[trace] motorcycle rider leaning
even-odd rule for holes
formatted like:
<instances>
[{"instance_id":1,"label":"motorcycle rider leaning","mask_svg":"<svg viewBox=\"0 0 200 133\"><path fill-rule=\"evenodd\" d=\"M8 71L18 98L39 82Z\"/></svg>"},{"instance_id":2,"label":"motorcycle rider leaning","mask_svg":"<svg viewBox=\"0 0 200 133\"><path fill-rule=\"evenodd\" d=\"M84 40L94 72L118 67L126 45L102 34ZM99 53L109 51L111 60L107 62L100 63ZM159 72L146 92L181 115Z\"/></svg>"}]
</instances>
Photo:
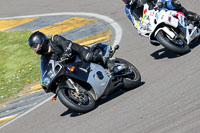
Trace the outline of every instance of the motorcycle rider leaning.
<instances>
[{"instance_id":1,"label":"motorcycle rider leaning","mask_svg":"<svg viewBox=\"0 0 200 133\"><path fill-rule=\"evenodd\" d=\"M146 2L150 7L151 9L153 5L152 3L158 4L156 5L161 8L163 7L168 9L173 10L179 11L184 13L187 18L188 19L197 23L199 23L200 19L200 16L197 14L193 12L189 11L182 6L179 0L123 0L126 5L126 10L129 9L131 9L131 11L135 10L136 12L140 12L137 14L139 14L138 18L142 16L143 10L143 6ZM128 16L128 17L131 21L132 23L134 22L134 18L131 18L130 14L128 13L130 12L126 12Z\"/></svg>"},{"instance_id":2,"label":"motorcycle rider leaning","mask_svg":"<svg viewBox=\"0 0 200 133\"><path fill-rule=\"evenodd\" d=\"M29 45L37 54L42 55L41 58L40 62L41 76L41 82L42 80L42 75L44 74L44 70L46 70L47 65L50 59L57 60L55 61L64 60L70 61L74 60L72 59L76 54L80 56L79 57L85 61L90 62L90 61L97 62L98 62L105 65L107 63L107 59L102 56L101 54L94 52L91 51L89 47L83 46L82 46L67 39L59 35L54 35L53 37L49 38L43 33L38 31L36 31L29 37L28 41Z\"/></svg>"}]
</instances>

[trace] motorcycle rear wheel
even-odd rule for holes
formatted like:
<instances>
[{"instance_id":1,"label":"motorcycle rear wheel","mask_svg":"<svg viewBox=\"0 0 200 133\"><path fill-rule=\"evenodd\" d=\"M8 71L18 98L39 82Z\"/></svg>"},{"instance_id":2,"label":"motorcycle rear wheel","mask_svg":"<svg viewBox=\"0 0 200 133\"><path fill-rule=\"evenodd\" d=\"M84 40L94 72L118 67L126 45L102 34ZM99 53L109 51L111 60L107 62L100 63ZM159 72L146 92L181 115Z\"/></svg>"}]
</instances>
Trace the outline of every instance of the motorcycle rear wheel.
<instances>
[{"instance_id":1,"label":"motorcycle rear wheel","mask_svg":"<svg viewBox=\"0 0 200 133\"><path fill-rule=\"evenodd\" d=\"M78 87L81 87L82 93L81 91L78 95L75 90L67 88L63 89L59 89L57 94L58 94L59 99L63 105L70 109L79 113L85 113L90 111L94 109L95 107L95 101L92 95L86 90L80 86Z\"/></svg>"},{"instance_id":2,"label":"motorcycle rear wheel","mask_svg":"<svg viewBox=\"0 0 200 133\"><path fill-rule=\"evenodd\" d=\"M166 49L167 49L173 52L174 53L182 55L187 53L190 52L190 49L188 45L186 44L181 45L179 46L172 42L167 36L164 32L164 31L161 30L157 33L156 38Z\"/></svg>"},{"instance_id":3,"label":"motorcycle rear wheel","mask_svg":"<svg viewBox=\"0 0 200 133\"><path fill-rule=\"evenodd\" d=\"M119 58L118 57L115 61L115 62L120 63L122 63L126 65L131 72L132 72L130 76L127 76L123 78L124 87L123 89L127 91L135 88L141 85L141 77L140 73L136 67L134 65L127 61L123 59Z\"/></svg>"}]
</instances>

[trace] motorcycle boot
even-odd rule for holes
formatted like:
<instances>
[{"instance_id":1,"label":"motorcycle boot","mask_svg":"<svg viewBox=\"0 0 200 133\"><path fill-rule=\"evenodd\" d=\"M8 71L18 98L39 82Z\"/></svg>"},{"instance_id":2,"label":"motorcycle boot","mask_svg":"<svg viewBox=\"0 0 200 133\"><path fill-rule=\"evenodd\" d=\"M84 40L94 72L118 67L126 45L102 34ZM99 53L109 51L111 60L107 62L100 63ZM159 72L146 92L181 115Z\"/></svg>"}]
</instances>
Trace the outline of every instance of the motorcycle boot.
<instances>
[{"instance_id":1,"label":"motorcycle boot","mask_svg":"<svg viewBox=\"0 0 200 133\"><path fill-rule=\"evenodd\" d=\"M126 69L128 67L124 64L118 63L112 62L114 61L109 61L107 65L110 72L111 73L116 74Z\"/></svg>"},{"instance_id":2,"label":"motorcycle boot","mask_svg":"<svg viewBox=\"0 0 200 133\"><path fill-rule=\"evenodd\" d=\"M198 24L200 21L200 16L198 14L191 11L188 11L186 8L182 7L181 7L180 11L184 13L187 19L194 22Z\"/></svg>"},{"instance_id":3,"label":"motorcycle boot","mask_svg":"<svg viewBox=\"0 0 200 133\"><path fill-rule=\"evenodd\" d=\"M193 21L198 24L200 21L200 16L197 14L190 11L189 10L186 16L189 20Z\"/></svg>"},{"instance_id":4,"label":"motorcycle boot","mask_svg":"<svg viewBox=\"0 0 200 133\"><path fill-rule=\"evenodd\" d=\"M106 65L109 71L112 72L113 72L115 65L115 63L111 60L107 61L107 64Z\"/></svg>"},{"instance_id":5,"label":"motorcycle boot","mask_svg":"<svg viewBox=\"0 0 200 133\"><path fill-rule=\"evenodd\" d=\"M104 55L94 52L92 56L92 61L94 61L96 63L103 65L105 68L107 66L108 58L103 56Z\"/></svg>"}]
</instances>

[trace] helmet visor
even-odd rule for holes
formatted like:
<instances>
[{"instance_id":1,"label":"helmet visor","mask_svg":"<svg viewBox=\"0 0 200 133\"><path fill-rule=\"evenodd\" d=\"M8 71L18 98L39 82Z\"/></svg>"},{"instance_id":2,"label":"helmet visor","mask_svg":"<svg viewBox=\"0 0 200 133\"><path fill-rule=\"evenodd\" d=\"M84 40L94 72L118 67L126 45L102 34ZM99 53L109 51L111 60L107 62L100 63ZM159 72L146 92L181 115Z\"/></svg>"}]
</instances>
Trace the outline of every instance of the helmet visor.
<instances>
[{"instance_id":1,"label":"helmet visor","mask_svg":"<svg viewBox=\"0 0 200 133\"><path fill-rule=\"evenodd\" d=\"M34 46L33 44L31 48L36 52L40 49L40 48L39 44L34 44Z\"/></svg>"},{"instance_id":2,"label":"helmet visor","mask_svg":"<svg viewBox=\"0 0 200 133\"><path fill-rule=\"evenodd\" d=\"M38 48L36 47L40 44L35 43L31 45L31 48L34 48L32 49L36 48Z\"/></svg>"}]
</instances>

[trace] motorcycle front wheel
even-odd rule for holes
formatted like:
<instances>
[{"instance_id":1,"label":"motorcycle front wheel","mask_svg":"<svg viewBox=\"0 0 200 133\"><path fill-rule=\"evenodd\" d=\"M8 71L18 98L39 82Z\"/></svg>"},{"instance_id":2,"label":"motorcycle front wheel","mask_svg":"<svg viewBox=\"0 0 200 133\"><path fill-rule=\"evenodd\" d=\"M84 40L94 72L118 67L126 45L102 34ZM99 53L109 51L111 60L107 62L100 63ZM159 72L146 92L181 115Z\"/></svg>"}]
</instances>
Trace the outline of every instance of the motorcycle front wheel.
<instances>
[{"instance_id":1,"label":"motorcycle front wheel","mask_svg":"<svg viewBox=\"0 0 200 133\"><path fill-rule=\"evenodd\" d=\"M95 101L92 95L86 90L80 86L81 85L76 84L77 87L81 87L81 91L78 93L73 89L66 88L64 89L59 89L57 93L59 98L59 99L63 105L70 109L79 113L85 113L90 111L94 109L95 107Z\"/></svg>"},{"instance_id":2,"label":"motorcycle front wheel","mask_svg":"<svg viewBox=\"0 0 200 133\"><path fill-rule=\"evenodd\" d=\"M190 52L190 49L188 45L184 43L185 42L180 39L174 40L170 40L170 39L164 31L161 30L157 33L156 38L156 39L167 49L173 52L174 53L182 55L187 53Z\"/></svg>"},{"instance_id":3,"label":"motorcycle front wheel","mask_svg":"<svg viewBox=\"0 0 200 133\"><path fill-rule=\"evenodd\" d=\"M123 89L127 91L135 88L141 85L141 77L140 73L136 67L134 65L127 61L123 59L119 58L115 59L115 62L118 63L122 63L126 65L127 67L126 73L127 71L131 73L123 78L124 87Z\"/></svg>"}]
</instances>

